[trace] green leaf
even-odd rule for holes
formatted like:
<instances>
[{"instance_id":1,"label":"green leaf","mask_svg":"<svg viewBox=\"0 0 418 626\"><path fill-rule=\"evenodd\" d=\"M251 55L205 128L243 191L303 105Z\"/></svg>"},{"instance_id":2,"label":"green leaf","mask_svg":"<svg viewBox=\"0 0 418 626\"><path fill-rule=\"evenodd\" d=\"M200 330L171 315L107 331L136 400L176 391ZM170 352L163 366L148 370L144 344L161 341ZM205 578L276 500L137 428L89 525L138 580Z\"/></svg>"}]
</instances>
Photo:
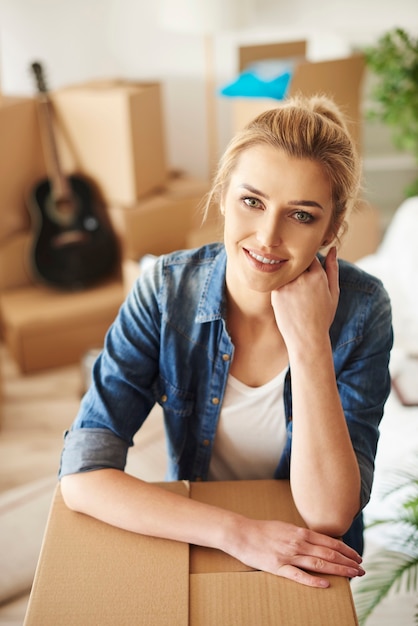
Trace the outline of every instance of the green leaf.
<instances>
[{"instance_id":1,"label":"green leaf","mask_svg":"<svg viewBox=\"0 0 418 626\"><path fill-rule=\"evenodd\" d=\"M409 592L417 590L418 572L418 557L412 557L403 553L393 552L387 552L375 558L368 563L366 576L360 581L353 592L354 601L356 608L359 626L363 626L376 607L385 599L392 590L396 593L402 590Z\"/></svg>"},{"instance_id":2,"label":"green leaf","mask_svg":"<svg viewBox=\"0 0 418 626\"><path fill-rule=\"evenodd\" d=\"M395 146L412 154L418 160L418 39L414 38L401 28L395 28L380 37L374 46L370 46L364 50L366 63L369 69L374 76L375 82L371 89L372 104L366 114L368 118L379 120L393 129L393 142ZM405 190L407 196L416 195L418 188L418 178L411 186Z\"/></svg>"}]
</instances>

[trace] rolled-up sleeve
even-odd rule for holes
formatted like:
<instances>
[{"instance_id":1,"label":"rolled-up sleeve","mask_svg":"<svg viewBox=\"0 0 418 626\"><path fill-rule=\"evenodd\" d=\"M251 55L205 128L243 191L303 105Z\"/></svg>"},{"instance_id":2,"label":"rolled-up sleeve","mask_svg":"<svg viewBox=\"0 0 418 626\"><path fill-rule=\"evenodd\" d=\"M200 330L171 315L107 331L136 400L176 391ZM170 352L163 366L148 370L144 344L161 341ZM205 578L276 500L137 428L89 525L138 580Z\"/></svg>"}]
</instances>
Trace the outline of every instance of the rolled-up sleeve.
<instances>
[{"instance_id":1,"label":"rolled-up sleeve","mask_svg":"<svg viewBox=\"0 0 418 626\"><path fill-rule=\"evenodd\" d=\"M67 431L65 434L63 450L61 456L61 462L59 472L59 478L69 474L84 472L107 468L112 468L124 470L126 462L129 445L126 441L122 440L109 430L98 428L84 428Z\"/></svg>"}]
</instances>

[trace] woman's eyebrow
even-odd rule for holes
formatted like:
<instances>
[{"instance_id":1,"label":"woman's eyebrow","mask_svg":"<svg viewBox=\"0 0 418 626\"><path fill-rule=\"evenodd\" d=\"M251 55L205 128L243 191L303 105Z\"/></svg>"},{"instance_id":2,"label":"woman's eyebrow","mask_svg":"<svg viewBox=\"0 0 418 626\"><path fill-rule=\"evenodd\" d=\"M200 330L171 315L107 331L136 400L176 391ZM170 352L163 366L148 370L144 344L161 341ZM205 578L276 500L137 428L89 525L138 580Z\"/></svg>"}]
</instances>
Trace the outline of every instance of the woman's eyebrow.
<instances>
[{"instance_id":1,"label":"woman's eyebrow","mask_svg":"<svg viewBox=\"0 0 418 626\"><path fill-rule=\"evenodd\" d=\"M293 206L315 207L316 207L324 211L324 208L318 203L314 201L306 200L295 200L293 201L289 201L288 205L289 204Z\"/></svg>"},{"instance_id":2,"label":"woman's eyebrow","mask_svg":"<svg viewBox=\"0 0 418 626\"><path fill-rule=\"evenodd\" d=\"M316 207L324 211L324 209L322 205L314 201L308 200L295 200L287 202L290 205L295 206L312 207ZM270 198L267 194L248 184L241 184L240 186L250 192L260 196L267 200L270 200Z\"/></svg>"},{"instance_id":3,"label":"woman's eyebrow","mask_svg":"<svg viewBox=\"0 0 418 626\"><path fill-rule=\"evenodd\" d=\"M245 189L251 193L253 193L262 197L266 199L266 200L270 200L270 197L265 193L255 188L248 184L247 184L244 183L239 186Z\"/></svg>"}]
</instances>

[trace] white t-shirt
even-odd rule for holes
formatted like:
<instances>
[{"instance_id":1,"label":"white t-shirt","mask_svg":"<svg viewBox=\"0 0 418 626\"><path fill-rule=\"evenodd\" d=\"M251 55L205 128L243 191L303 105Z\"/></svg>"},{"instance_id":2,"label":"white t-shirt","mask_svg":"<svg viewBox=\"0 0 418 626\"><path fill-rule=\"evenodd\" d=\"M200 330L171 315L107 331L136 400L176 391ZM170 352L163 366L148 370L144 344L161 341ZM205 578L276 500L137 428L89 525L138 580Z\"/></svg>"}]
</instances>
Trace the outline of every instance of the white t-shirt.
<instances>
[{"instance_id":1,"label":"white t-shirt","mask_svg":"<svg viewBox=\"0 0 418 626\"><path fill-rule=\"evenodd\" d=\"M274 472L277 466L286 441L286 430L283 394L286 369L266 384L259 387L250 387L229 375L224 399L216 434L209 471L209 480L245 480L273 478Z\"/></svg>"}]
</instances>

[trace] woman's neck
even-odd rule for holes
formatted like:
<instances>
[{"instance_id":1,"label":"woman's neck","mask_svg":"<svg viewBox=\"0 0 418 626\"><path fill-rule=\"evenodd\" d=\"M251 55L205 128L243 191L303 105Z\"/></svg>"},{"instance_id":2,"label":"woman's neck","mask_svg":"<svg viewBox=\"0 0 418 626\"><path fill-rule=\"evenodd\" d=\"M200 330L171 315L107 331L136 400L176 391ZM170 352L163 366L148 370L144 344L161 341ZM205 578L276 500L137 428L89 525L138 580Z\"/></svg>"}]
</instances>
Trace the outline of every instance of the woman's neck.
<instances>
[{"instance_id":1,"label":"woman's neck","mask_svg":"<svg viewBox=\"0 0 418 626\"><path fill-rule=\"evenodd\" d=\"M264 294L256 293L246 296L244 303L241 298L235 299L232 294L227 293L227 327L235 348L234 357L231 367L231 374L247 385L256 387L267 383L286 367L288 360L287 350L281 334L277 326L271 304L269 293Z\"/></svg>"}]
</instances>

